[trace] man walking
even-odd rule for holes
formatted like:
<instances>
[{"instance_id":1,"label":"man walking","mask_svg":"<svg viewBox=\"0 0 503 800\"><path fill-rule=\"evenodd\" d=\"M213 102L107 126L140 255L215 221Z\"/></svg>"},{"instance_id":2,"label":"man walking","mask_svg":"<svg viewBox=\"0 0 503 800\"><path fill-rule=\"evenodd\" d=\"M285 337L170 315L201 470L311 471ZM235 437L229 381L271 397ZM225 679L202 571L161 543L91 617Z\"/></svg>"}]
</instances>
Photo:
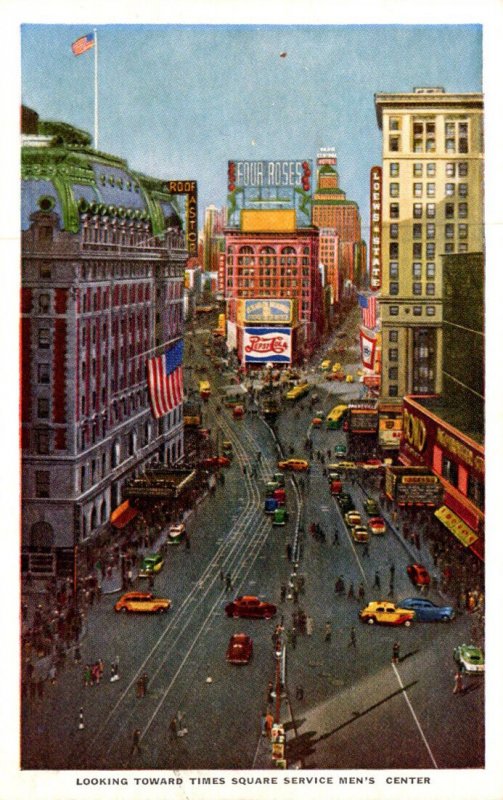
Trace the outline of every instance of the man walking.
<instances>
[{"instance_id":1,"label":"man walking","mask_svg":"<svg viewBox=\"0 0 503 800\"><path fill-rule=\"evenodd\" d=\"M393 645L392 652L392 663L395 664L399 662L400 654L400 646L399 644L396 640Z\"/></svg>"},{"instance_id":2,"label":"man walking","mask_svg":"<svg viewBox=\"0 0 503 800\"><path fill-rule=\"evenodd\" d=\"M350 640L348 644L348 648L353 646L356 650L357 643L356 645L356 632L354 627L351 627L350 634Z\"/></svg>"},{"instance_id":3,"label":"man walking","mask_svg":"<svg viewBox=\"0 0 503 800\"><path fill-rule=\"evenodd\" d=\"M227 573L225 577L226 584L225 589L226 592L231 591L233 587L230 573Z\"/></svg>"},{"instance_id":4,"label":"man walking","mask_svg":"<svg viewBox=\"0 0 503 800\"><path fill-rule=\"evenodd\" d=\"M375 574L373 586L375 588L380 589L381 584L380 583L380 577L378 569L377 571L376 569Z\"/></svg>"},{"instance_id":5,"label":"man walking","mask_svg":"<svg viewBox=\"0 0 503 800\"><path fill-rule=\"evenodd\" d=\"M465 690L462 673L459 669L455 675L454 683L453 694L463 694Z\"/></svg>"},{"instance_id":6,"label":"man walking","mask_svg":"<svg viewBox=\"0 0 503 800\"><path fill-rule=\"evenodd\" d=\"M330 642L331 640L332 627L330 621L327 621L325 625L325 632L324 641L326 642Z\"/></svg>"},{"instance_id":7,"label":"man walking","mask_svg":"<svg viewBox=\"0 0 503 800\"><path fill-rule=\"evenodd\" d=\"M140 756L141 752L140 743L141 735L139 729L135 729L133 733L132 742L130 751L129 756L131 757L136 751Z\"/></svg>"}]
</instances>

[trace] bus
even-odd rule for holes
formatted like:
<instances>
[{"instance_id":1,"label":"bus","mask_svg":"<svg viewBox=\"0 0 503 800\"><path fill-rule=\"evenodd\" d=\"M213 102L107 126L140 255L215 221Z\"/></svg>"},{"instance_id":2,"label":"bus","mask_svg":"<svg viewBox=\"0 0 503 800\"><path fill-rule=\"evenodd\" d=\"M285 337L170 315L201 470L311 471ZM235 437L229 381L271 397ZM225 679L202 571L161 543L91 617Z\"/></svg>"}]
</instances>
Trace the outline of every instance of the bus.
<instances>
[{"instance_id":1,"label":"bus","mask_svg":"<svg viewBox=\"0 0 503 800\"><path fill-rule=\"evenodd\" d=\"M310 384L306 383L302 383L296 386L295 386L288 391L285 396L287 400L296 400L301 398L308 394L310 388Z\"/></svg>"},{"instance_id":2,"label":"bus","mask_svg":"<svg viewBox=\"0 0 503 800\"><path fill-rule=\"evenodd\" d=\"M327 416L326 421L326 428L330 430L336 430L341 428L348 408L347 404L341 404L336 406L331 410Z\"/></svg>"},{"instance_id":3,"label":"bus","mask_svg":"<svg viewBox=\"0 0 503 800\"><path fill-rule=\"evenodd\" d=\"M206 380L199 381L199 391L201 398L206 400L210 397L211 393L211 387L210 382Z\"/></svg>"}]
</instances>

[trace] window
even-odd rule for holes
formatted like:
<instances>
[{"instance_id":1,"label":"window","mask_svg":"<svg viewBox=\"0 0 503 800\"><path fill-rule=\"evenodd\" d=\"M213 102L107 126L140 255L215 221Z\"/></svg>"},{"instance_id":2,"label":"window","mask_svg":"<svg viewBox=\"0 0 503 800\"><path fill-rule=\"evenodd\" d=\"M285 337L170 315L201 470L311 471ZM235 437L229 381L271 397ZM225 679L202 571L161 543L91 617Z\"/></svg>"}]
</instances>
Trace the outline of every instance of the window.
<instances>
[{"instance_id":1,"label":"window","mask_svg":"<svg viewBox=\"0 0 503 800\"><path fill-rule=\"evenodd\" d=\"M392 131L396 131L400 130L400 118L392 117L391 116L389 123L389 130Z\"/></svg>"},{"instance_id":2,"label":"window","mask_svg":"<svg viewBox=\"0 0 503 800\"><path fill-rule=\"evenodd\" d=\"M398 361L398 348L390 348L388 352L388 356L390 361Z\"/></svg>"},{"instance_id":3,"label":"window","mask_svg":"<svg viewBox=\"0 0 503 800\"><path fill-rule=\"evenodd\" d=\"M38 379L38 383L43 384L49 384L50 380L50 365L47 363L39 363L37 370Z\"/></svg>"},{"instance_id":4,"label":"window","mask_svg":"<svg viewBox=\"0 0 503 800\"><path fill-rule=\"evenodd\" d=\"M50 332L48 328L40 328L38 332L38 347L41 349L48 349L50 346Z\"/></svg>"},{"instance_id":5,"label":"window","mask_svg":"<svg viewBox=\"0 0 503 800\"><path fill-rule=\"evenodd\" d=\"M427 203L426 208L426 216L429 218L435 218L436 212L436 207L434 203Z\"/></svg>"},{"instance_id":6,"label":"window","mask_svg":"<svg viewBox=\"0 0 503 800\"><path fill-rule=\"evenodd\" d=\"M468 246L466 242L460 242L458 246L458 252L467 252L468 250Z\"/></svg>"},{"instance_id":7,"label":"window","mask_svg":"<svg viewBox=\"0 0 503 800\"><path fill-rule=\"evenodd\" d=\"M429 278L435 278L435 263L433 262L427 262L426 267L426 277Z\"/></svg>"},{"instance_id":8,"label":"window","mask_svg":"<svg viewBox=\"0 0 503 800\"><path fill-rule=\"evenodd\" d=\"M396 367L390 367L388 371L388 376L389 380L398 380L398 368Z\"/></svg>"},{"instance_id":9,"label":"window","mask_svg":"<svg viewBox=\"0 0 503 800\"><path fill-rule=\"evenodd\" d=\"M467 491L467 496L479 509L484 509L485 499L485 492L484 483L477 480L474 476L469 474L468 476Z\"/></svg>"},{"instance_id":10,"label":"window","mask_svg":"<svg viewBox=\"0 0 503 800\"><path fill-rule=\"evenodd\" d=\"M421 203L414 203L413 206L413 216L415 219L419 219L423 217L422 216L423 207Z\"/></svg>"},{"instance_id":11,"label":"window","mask_svg":"<svg viewBox=\"0 0 503 800\"><path fill-rule=\"evenodd\" d=\"M421 316L422 314L422 306L413 306L413 315L416 316Z\"/></svg>"},{"instance_id":12,"label":"window","mask_svg":"<svg viewBox=\"0 0 503 800\"><path fill-rule=\"evenodd\" d=\"M49 454L50 450L49 443L50 445L49 435L49 431L44 429L36 431L36 448L37 454L43 454L41 455Z\"/></svg>"},{"instance_id":13,"label":"window","mask_svg":"<svg viewBox=\"0 0 503 800\"><path fill-rule=\"evenodd\" d=\"M458 466L456 462L449 460L443 453L442 458L442 477L446 479L451 485L457 487L458 479Z\"/></svg>"},{"instance_id":14,"label":"window","mask_svg":"<svg viewBox=\"0 0 503 800\"><path fill-rule=\"evenodd\" d=\"M412 266L412 270L413 278L416 279L421 279L422 267L421 262L413 262Z\"/></svg>"},{"instance_id":15,"label":"window","mask_svg":"<svg viewBox=\"0 0 503 800\"><path fill-rule=\"evenodd\" d=\"M435 234L436 228L435 223L428 223L426 227L426 235L428 239L433 239L435 238Z\"/></svg>"},{"instance_id":16,"label":"window","mask_svg":"<svg viewBox=\"0 0 503 800\"><path fill-rule=\"evenodd\" d=\"M435 314L435 307L433 306L426 306L426 315L429 316L434 316Z\"/></svg>"},{"instance_id":17,"label":"window","mask_svg":"<svg viewBox=\"0 0 503 800\"><path fill-rule=\"evenodd\" d=\"M468 204L465 202L463 202L458 204L458 214L459 218L464 219L468 217Z\"/></svg>"},{"instance_id":18,"label":"window","mask_svg":"<svg viewBox=\"0 0 503 800\"><path fill-rule=\"evenodd\" d=\"M422 294L422 284L419 282L414 282L412 285L413 295L417 296Z\"/></svg>"},{"instance_id":19,"label":"window","mask_svg":"<svg viewBox=\"0 0 503 800\"><path fill-rule=\"evenodd\" d=\"M390 177L398 177L399 175L399 163L395 162L391 162L393 163L390 163Z\"/></svg>"},{"instance_id":20,"label":"window","mask_svg":"<svg viewBox=\"0 0 503 800\"><path fill-rule=\"evenodd\" d=\"M435 177L436 173L436 164L434 163L428 163L427 166L426 173L428 177Z\"/></svg>"},{"instance_id":21,"label":"window","mask_svg":"<svg viewBox=\"0 0 503 800\"><path fill-rule=\"evenodd\" d=\"M39 296L39 312L43 314L49 312L50 306L50 296L44 293Z\"/></svg>"},{"instance_id":22,"label":"window","mask_svg":"<svg viewBox=\"0 0 503 800\"><path fill-rule=\"evenodd\" d=\"M37 403L37 417L47 419L49 416L49 398L38 398Z\"/></svg>"},{"instance_id":23,"label":"window","mask_svg":"<svg viewBox=\"0 0 503 800\"><path fill-rule=\"evenodd\" d=\"M445 196L453 196L455 192L455 184L453 183L446 183L445 186Z\"/></svg>"},{"instance_id":24,"label":"window","mask_svg":"<svg viewBox=\"0 0 503 800\"><path fill-rule=\"evenodd\" d=\"M394 182L390 184L390 196L393 197L398 197L399 195L399 184Z\"/></svg>"},{"instance_id":25,"label":"window","mask_svg":"<svg viewBox=\"0 0 503 800\"><path fill-rule=\"evenodd\" d=\"M394 397L398 396L398 387L395 383L394 385L389 385L389 395L390 397Z\"/></svg>"},{"instance_id":26,"label":"window","mask_svg":"<svg viewBox=\"0 0 503 800\"><path fill-rule=\"evenodd\" d=\"M390 238L395 239L397 239L399 234L399 227L397 223L392 223L390 226Z\"/></svg>"},{"instance_id":27,"label":"window","mask_svg":"<svg viewBox=\"0 0 503 800\"><path fill-rule=\"evenodd\" d=\"M393 136L389 136L389 151L394 152L398 152L400 149L400 136L392 135Z\"/></svg>"},{"instance_id":28,"label":"window","mask_svg":"<svg viewBox=\"0 0 503 800\"><path fill-rule=\"evenodd\" d=\"M436 192L435 187L435 183L427 183L427 196L430 197L435 197Z\"/></svg>"},{"instance_id":29,"label":"window","mask_svg":"<svg viewBox=\"0 0 503 800\"><path fill-rule=\"evenodd\" d=\"M38 498L49 498L50 494L50 473L47 471L35 471L35 496Z\"/></svg>"},{"instance_id":30,"label":"window","mask_svg":"<svg viewBox=\"0 0 503 800\"><path fill-rule=\"evenodd\" d=\"M398 261L394 261L389 263L389 274L390 278L398 278Z\"/></svg>"},{"instance_id":31,"label":"window","mask_svg":"<svg viewBox=\"0 0 503 800\"><path fill-rule=\"evenodd\" d=\"M454 224L450 223L449 223L445 225L445 238L448 239L453 239L454 237Z\"/></svg>"},{"instance_id":32,"label":"window","mask_svg":"<svg viewBox=\"0 0 503 800\"><path fill-rule=\"evenodd\" d=\"M390 307L389 305L389 312L390 316L398 316L399 312L399 306L395 305L391 305Z\"/></svg>"},{"instance_id":33,"label":"window","mask_svg":"<svg viewBox=\"0 0 503 800\"><path fill-rule=\"evenodd\" d=\"M413 176L416 177L422 177L423 173L423 164L421 163L414 163L413 166Z\"/></svg>"},{"instance_id":34,"label":"window","mask_svg":"<svg viewBox=\"0 0 503 800\"><path fill-rule=\"evenodd\" d=\"M455 163L451 162L447 162L446 164L445 173L446 177L454 177L455 175Z\"/></svg>"},{"instance_id":35,"label":"window","mask_svg":"<svg viewBox=\"0 0 503 800\"><path fill-rule=\"evenodd\" d=\"M464 239L468 238L468 225L463 223L458 225L458 236L460 239Z\"/></svg>"},{"instance_id":36,"label":"window","mask_svg":"<svg viewBox=\"0 0 503 800\"><path fill-rule=\"evenodd\" d=\"M398 219L399 217L399 204L397 203L391 203L389 208L390 218L391 219Z\"/></svg>"},{"instance_id":37,"label":"window","mask_svg":"<svg viewBox=\"0 0 503 800\"><path fill-rule=\"evenodd\" d=\"M435 243L433 242L427 242L426 245L426 257L429 258L434 258L435 256Z\"/></svg>"},{"instance_id":38,"label":"window","mask_svg":"<svg viewBox=\"0 0 503 800\"><path fill-rule=\"evenodd\" d=\"M461 177L466 177L468 174L468 162L459 162L458 165L458 175Z\"/></svg>"},{"instance_id":39,"label":"window","mask_svg":"<svg viewBox=\"0 0 503 800\"><path fill-rule=\"evenodd\" d=\"M390 282L389 289L389 294L395 296L399 294L399 286L398 282Z\"/></svg>"},{"instance_id":40,"label":"window","mask_svg":"<svg viewBox=\"0 0 503 800\"><path fill-rule=\"evenodd\" d=\"M446 219L452 219L454 216L455 207L454 203L446 203L445 206L445 215Z\"/></svg>"},{"instance_id":41,"label":"window","mask_svg":"<svg viewBox=\"0 0 503 800\"><path fill-rule=\"evenodd\" d=\"M413 191L414 197L422 197L423 189L422 183L413 183Z\"/></svg>"},{"instance_id":42,"label":"window","mask_svg":"<svg viewBox=\"0 0 503 800\"><path fill-rule=\"evenodd\" d=\"M444 251L446 254L455 252L454 251L454 243L452 242L446 242L444 246Z\"/></svg>"},{"instance_id":43,"label":"window","mask_svg":"<svg viewBox=\"0 0 503 800\"><path fill-rule=\"evenodd\" d=\"M435 293L435 284L433 283L428 282L426 285L426 294L429 296L433 296Z\"/></svg>"},{"instance_id":44,"label":"window","mask_svg":"<svg viewBox=\"0 0 503 800\"><path fill-rule=\"evenodd\" d=\"M50 262L42 262L39 267L39 275L41 279L51 279L52 275L52 266Z\"/></svg>"},{"instance_id":45,"label":"window","mask_svg":"<svg viewBox=\"0 0 503 800\"><path fill-rule=\"evenodd\" d=\"M458 193L460 197L467 197L468 195L468 184L464 183L460 183L458 186Z\"/></svg>"},{"instance_id":46,"label":"window","mask_svg":"<svg viewBox=\"0 0 503 800\"><path fill-rule=\"evenodd\" d=\"M422 237L422 224L418 223L414 224L413 225L413 238L416 239L421 239Z\"/></svg>"},{"instance_id":47,"label":"window","mask_svg":"<svg viewBox=\"0 0 503 800\"><path fill-rule=\"evenodd\" d=\"M398 330L390 330L389 333L389 341L392 342L398 342Z\"/></svg>"},{"instance_id":48,"label":"window","mask_svg":"<svg viewBox=\"0 0 503 800\"><path fill-rule=\"evenodd\" d=\"M413 242L413 258L416 259L421 259L422 257L422 244L419 242Z\"/></svg>"},{"instance_id":49,"label":"window","mask_svg":"<svg viewBox=\"0 0 503 800\"><path fill-rule=\"evenodd\" d=\"M389 258L392 259L398 259L399 255L399 246L397 242L390 242L389 247Z\"/></svg>"}]
</instances>

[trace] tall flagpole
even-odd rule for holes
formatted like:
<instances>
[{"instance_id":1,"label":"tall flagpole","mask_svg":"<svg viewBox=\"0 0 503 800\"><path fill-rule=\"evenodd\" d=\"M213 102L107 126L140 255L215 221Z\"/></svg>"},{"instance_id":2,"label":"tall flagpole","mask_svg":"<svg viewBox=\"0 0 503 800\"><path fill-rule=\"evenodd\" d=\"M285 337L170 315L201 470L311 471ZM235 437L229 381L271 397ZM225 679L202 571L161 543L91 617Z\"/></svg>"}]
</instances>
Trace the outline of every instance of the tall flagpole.
<instances>
[{"instance_id":1,"label":"tall flagpole","mask_svg":"<svg viewBox=\"0 0 503 800\"><path fill-rule=\"evenodd\" d=\"M95 27L94 32L95 51L94 66L94 146L95 150L99 150L98 135L98 43L97 30Z\"/></svg>"}]
</instances>

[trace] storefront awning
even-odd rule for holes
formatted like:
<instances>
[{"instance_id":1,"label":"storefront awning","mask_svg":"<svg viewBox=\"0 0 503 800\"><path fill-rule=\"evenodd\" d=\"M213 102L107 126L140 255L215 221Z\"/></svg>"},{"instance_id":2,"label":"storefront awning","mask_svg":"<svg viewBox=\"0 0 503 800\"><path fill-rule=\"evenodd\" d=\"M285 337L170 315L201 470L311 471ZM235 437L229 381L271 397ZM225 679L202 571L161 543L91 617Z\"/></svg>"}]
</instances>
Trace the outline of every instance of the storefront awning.
<instances>
[{"instance_id":1,"label":"storefront awning","mask_svg":"<svg viewBox=\"0 0 503 800\"><path fill-rule=\"evenodd\" d=\"M111 524L118 529L122 529L138 514L138 510L131 506L128 499L112 512L110 519Z\"/></svg>"},{"instance_id":2,"label":"storefront awning","mask_svg":"<svg viewBox=\"0 0 503 800\"><path fill-rule=\"evenodd\" d=\"M436 517L448 528L465 547L473 546L479 537L464 521L449 508L444 505L439 508L434 512Z\"/></svg>"}]
</instances>

